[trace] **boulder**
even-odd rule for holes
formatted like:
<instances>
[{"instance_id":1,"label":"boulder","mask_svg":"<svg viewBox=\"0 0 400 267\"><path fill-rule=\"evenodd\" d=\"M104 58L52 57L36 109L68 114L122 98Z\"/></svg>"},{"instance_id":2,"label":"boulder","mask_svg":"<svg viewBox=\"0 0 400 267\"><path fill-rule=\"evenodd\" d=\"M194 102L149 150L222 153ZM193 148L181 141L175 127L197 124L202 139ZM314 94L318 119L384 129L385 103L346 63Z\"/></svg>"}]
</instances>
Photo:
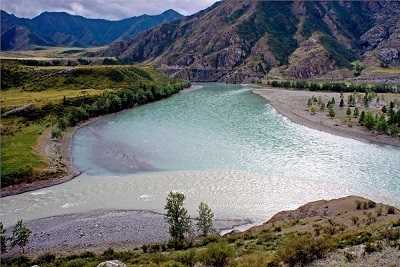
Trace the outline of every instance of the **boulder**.
<instances>
[{"instance_id":1,"label":"boulder","mask_svg":"<svg viewBox=\"0 0 400 267\"><path fill-rule=\"evenodd\" d=\"M343 252L346 259L350 262L354 260L356 260L365 256L365 246L363 245L359 245L361 246L356 246L349 248L344 249Z\"/></svg>"},{"instance_id":2,"label":"boulder","mask_svg":"<svg viewBox=\"0 0 400 267\"><path fill-rule=\"evenodd\" d=\"M97 267L128 267L125 264L117 260L111 260L109 261L103 262L98 265Z\"/></svg>"}]
</instances>

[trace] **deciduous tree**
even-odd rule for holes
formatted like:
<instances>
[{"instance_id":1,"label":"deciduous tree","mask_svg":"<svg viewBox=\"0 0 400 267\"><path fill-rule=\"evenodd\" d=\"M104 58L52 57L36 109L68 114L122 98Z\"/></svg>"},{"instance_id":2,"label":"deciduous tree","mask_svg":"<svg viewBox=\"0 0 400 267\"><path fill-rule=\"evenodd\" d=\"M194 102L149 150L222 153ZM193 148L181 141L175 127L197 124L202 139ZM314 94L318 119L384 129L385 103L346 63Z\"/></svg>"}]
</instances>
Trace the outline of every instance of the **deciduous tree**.
<instances>
[{"instance_id":1,"label":"deciduous tree","mask_svg":"<svg viewBox=\"0 0 400 267\"><path fill-rule=\"evenodd\" d=\"M209 209L208 205L203 202L201 202L198 209L199 214L198 221L197 225L199 229L203 236L206 236L211 233L214 232L212 218L213 220L214 215L210 208Z\"/></svg>"},{"instance_id":2,"label":"deciduous tree","mask_svg":"<svg viewBox=\"0 0 400 267\"><path fill-rule=\"evenodd\" d=\"M174 242L178 243L184 240L186 234L190 233L191 228L191 224L190 217L188 214L187 210L183 205L186 198L182 193L177 192L175 193L171 191L166 199L167 203L166 202L165 208L166 212L165 217L166 222L169 224L169 232Z\"/></svg>"},{"instance_id":3,"label":"deciduous tree","mask_svg":"<svg viewBox=\"0 0 400 267\"><path fill-rule=\"evenodd\" d=\"M13 229L13 233L11 239L11 246L13 247L17 246L21 247L22 251L23 254L24 252L24 247L28 244L30 235L31 234L31 230L24 225L22 219L20 221L19 219Z\"/></svg>"}]
</instances>

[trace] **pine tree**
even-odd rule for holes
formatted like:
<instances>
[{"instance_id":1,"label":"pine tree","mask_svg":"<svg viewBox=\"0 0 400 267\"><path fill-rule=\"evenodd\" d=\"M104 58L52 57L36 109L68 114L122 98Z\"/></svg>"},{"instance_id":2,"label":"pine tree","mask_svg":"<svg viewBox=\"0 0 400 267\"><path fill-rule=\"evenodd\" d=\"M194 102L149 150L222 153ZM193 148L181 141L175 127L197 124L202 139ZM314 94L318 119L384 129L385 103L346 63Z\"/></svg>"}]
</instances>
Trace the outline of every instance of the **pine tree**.
<instances>
[{"instance_id":1,"label":"pine tree","mask_svg":"<svg viewBox=\"0 0 400 267\"><path fill-rule=\"evenodd\" d=\"M343 97L340 101L339 107L340 106L342 109L344 106L344 102Z\"/></svg>"},{"instance_id":2,"label":"pine tree","mask_svg":"<svg viewBox=\"0 0 400 267\"><path fill-rule=\"evenodd\" d=\"M354 118L357 118L359 115L360 114L359 111L358 107L355 107L353 114Z\"/></svg>"},{"instance_id":3,"label":"pine tree","mask_svg":"<svg viewBox=\"0 0 400 267\"><path fill-rule=\"evenodd\" d=\"M375 127L377 131L384 132L386 133L388 129L388 126L385 115L383 114L377 119L376 124L376 126Z\"/></svg>"},{"instance_id":4,"label":"pine tree","mask_svg":"<svg viewBox=\"0 0 400 267\"><path fill-rule=\"evenodd\" d=\"M375 120L373 115L372 112L369 111L365 114L364 125L368 130L374 129L373 128L375 124Z\"/></svg>"},{"instance_id":5,"label":"pine tree","mask_svg":"<svg viewBox=\"0 0 400 267\"><path fill-rule=\"evenodd\" d=\"M346 114L349 118L351 114L352 113L350 107L348 107L346 111Z\"/></svg>"},{"instance_id":6,"label":"pine tree","mask_svg":"<svg viewBox=\"0 0 400 267\"><path fill-rule=\"evenodd\" d=\"M364 125L365 115L365 111L363 110L360 115L359 122L359 124L363 126Z\"/></svg>"},{"instance_id":7,"label":"pine tree","mask_svg":"<svg viewBox=\"0 0 400 267\"><path fill-rule=\"evenodd\" d=\"M333 108L331 107L330 106L328 116L331 118L335 117L336 114Z\"/></svg>"}]
</instances>

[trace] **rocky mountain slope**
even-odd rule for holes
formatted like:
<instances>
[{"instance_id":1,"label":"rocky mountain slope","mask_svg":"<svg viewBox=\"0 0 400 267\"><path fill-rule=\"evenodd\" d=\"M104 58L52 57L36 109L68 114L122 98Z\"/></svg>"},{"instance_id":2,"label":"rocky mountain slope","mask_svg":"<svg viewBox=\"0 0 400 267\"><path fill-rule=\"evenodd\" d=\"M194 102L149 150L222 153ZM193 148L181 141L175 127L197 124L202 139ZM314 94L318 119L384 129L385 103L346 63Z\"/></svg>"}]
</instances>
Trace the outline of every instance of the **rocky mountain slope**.
<instances>
[{"instance_id":1,"label":"rocky mountain slope","mask_svg":"<svg viewBox=\"0 0 400 267\"><path fill-rule=\"evenodd\" d=\"M214 81L235 83L252 81L265 75L304 79L320 77L341 78L345 75L353 76L353 71L339 72L338 69L353 69L352 62L361 60L360 65L364 67L384 65L400 65L400 2L394 1L381 2L365 1L321 1L309 2L287 1L232 1L228 0L216 3L207 9L196 14L168 24L163 24L128 41L117 41L98 55L105 56L118 56L134 62L144 62L154 65L168 74L193 81Z\"/></svg>"},{"instance_id":2,"label":"rocky mountain slope","mask_svg":"<svg viewBox=\"0 0 400 267\"><path fill-rule=\"evenodd\" d=\"M88 19L80 16L76 16L63 12L45 12L32 19L20 18L1 10L1 50L22 50L31 49L37 46L68 46L81 47L100 46L107 45L118 39L121 40L130 39L142 32L165 22L169 22L184 17L173 10L168 10L161 14L153 16L145 15L125 19L116 21L111 21L100 19Z\"/></svg>"}]
</instances>

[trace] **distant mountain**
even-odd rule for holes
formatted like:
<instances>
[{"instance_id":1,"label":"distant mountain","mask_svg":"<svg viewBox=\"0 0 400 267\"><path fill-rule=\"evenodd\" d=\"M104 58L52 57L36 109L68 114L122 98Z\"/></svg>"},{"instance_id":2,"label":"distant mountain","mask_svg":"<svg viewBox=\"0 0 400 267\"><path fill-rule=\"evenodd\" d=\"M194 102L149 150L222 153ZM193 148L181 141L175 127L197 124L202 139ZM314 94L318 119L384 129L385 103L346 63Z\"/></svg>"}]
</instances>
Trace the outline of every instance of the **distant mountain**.
<instances>
[{"instance_id":1,"label":"distant mountain","mask_svg":"<svg viewBox=\"0 0 400 267\"><path fill-rule=\"evenodd\" d=\"M79 16L71 15L64 12L45 12L32 19L20 18L1 10L1 50L22 50L31 49L37 46L63 46L86 47L107 45L118 39L123 40L129 39L144 31L166 22L170 22L182 18L182 15L173 10L168 10L161 14L153 16L147 15L138 16L116 21L112 21L100 19L90 19Z\"/></svg>"},{"instance_id":2,"label":"distant mountain","mask_svg":"<svg viewBox=\"0 0 400 267\"><path fill-rule=\"evenodd\" d=\"M193 81L248 82L266 75L303 79L319 77L342 78L344 72L336 71L340 69L352 68L352 61L361 60L360 64L365 67L382 64L400 65L400 2L396 1L264 1L247 0L241 1L226 0L218 2L209 8L189 17L156 27L137 36L131 40L115 42L107 49L99 54L105 56L119 56L131 61L149 63L175 77L188 79ZM348 71L351 75L354 71Z\"/></svg>"}]
</instances>

